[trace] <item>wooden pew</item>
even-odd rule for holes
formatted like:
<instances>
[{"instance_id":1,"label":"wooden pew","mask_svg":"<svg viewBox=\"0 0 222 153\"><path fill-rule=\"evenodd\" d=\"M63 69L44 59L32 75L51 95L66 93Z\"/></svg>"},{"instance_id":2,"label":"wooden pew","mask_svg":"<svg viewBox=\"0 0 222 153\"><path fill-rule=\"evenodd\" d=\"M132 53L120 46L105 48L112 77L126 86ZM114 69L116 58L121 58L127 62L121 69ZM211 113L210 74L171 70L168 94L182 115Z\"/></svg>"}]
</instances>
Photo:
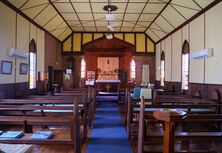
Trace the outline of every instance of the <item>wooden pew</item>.
<instances>
[{"instance_id":1,"label":"wooden pew","mask_svg":"<svg viewBox=\"0 0 222 153\"><path fill-rule=\"evenodd\" d=\"M73 106L44 106L22 105L0 105L0 110L3 111L24 111L45 110L72 110L73 114L72 116L0 116L0 123L1 125L10 124L23 125L25 133L23 134L25 135L20 138L16 139L0 138L0 142L3 143L10 143L31 144L63 144L72 145L75 153L81 153L80 134L79 113L78 103L75 99ZM32 134L32 126L38 126L36 125L59 126L68 126L70 129L70 134L68 139L65 139L57 134L53 134L55 135L50 139L39 140L32 139L30 138Z\"/></svg>"},{"instance_id":2,"label":"wooden pew","mask_svg":"<svg viewBox=\"0 0 222 153\"><path fill-rule=\"evenodd\" d=\"M87 95L87 101L86 106L87 110L86 114L87 113L85 117L89 120L89 126L91 129L93 124L92 123L95 116L96 106L95 90L90 90ZM64 97L71 96L78 94L79 94L79 91L65 91L67 92L56 93L53 95L58 96ZM81 91L80 94L81 93L82 93ZM85 94L85 91L84 92Z\"/></svg>"},{"instance_id":3,"label":"wooden pew","mask_svg":"<svg viewBox=\"0 0 222 153\"><path fill-rule=\"evenodd\" d=\"M194 97L183 95L162 95L158 98L154 99L146 99L145 101L146 103L162 105L175 105L182 104L186 105L197 104L220 104L221 102L220 94L221 93L217 92L217 96L218 98L216 100L204 99ZM128 104L128 101L133 101L131 102L136 103L140 101L140 99L131 99L127 98L125 108L125 110L129 110L126 108L130 107L126 104ZM215 108L215 113L221 113L220 108L219 106L216 110ZM130 116L126 114L129 112L127 111L125 111L125 119L126 119L125 123L127 123L127 116ZM130 91L129 93L126 95L130 95Z\"/></svg>"},{"instance_id":4,"label":"wooden pew","mask_svg":"<svg viewBox=\"0 0 222 153\"><path fill-rule=\"evenodd\" d=\"M151 117L149 118L147 118L145 110L146 107L144 103L144 99L142 99L140 104L139 121L138 141L138 153L143 153L144 151L144 147L145 141L149 141L152 139L161 139L163 138L163 134L162 132L158 132L148 133L148 134L143 130L145 130L144 126L145 128L144 120L147 120L148 124L155 121L149 121L151 120L149 119L153 117L149 115L147 116ZM176 140L185 141L193 140L204 141L208 140L206 141L218 140L216 139L221 140L222 136L222 132L188 132L182 132L184 131L175 133L175 138ZM220 114L188 114L187 118L181 121L182 123L187 122L193 122L198 123L196 122L203 123L209 123L214 122L212 123L222 122L222 115ZM196 105L195 108L199 107L201 108L214 106L212 105L204 106L200 106ZM197 150L194 151L184 150L181 152L198 152ZM208 152L208 151L204 150L199 150L199 152ZM222 107L222 105L217 105L217 107ZM209 152L213 152L214 151L209 151Z\"/></svg>"},{"instance_id":5,"label":"wooden pew","mask_svg":"<svg viewBox=\"0 0 222 153\"><path fill-rule=\"evenodd\" d=\"M51 108L59 106L66 104L73 105L74 96L73 96L68 99L65 98L61 99L42 98L38 99L1 99L0 101L0 105L1 105L5 104L6 106L11 105L18 105L18 107L24 108L28 107L24 105L39 105L46 107L44 108L48 107L47 106ZM45 111L49 109L39 109L39 111L34 111L34 112L30 110L24 111L25 110L11 111L6 111L8 112L1 111L1 115L25 115L46 116L58 116L63 115L67 116L72 115L72 111L60 111L57 109L54 110L54 112L52 108L51 111ZM87 109L85 105L84 95L75 95L75 97L78 102L79 111L81 112L81 120L83 127L82 142L84 143L87 137L87 133L88 129L87 126L88 124L86 114L87 116ZM34 109L35 106L33 106Z\"/></svg>"}]
</instances>

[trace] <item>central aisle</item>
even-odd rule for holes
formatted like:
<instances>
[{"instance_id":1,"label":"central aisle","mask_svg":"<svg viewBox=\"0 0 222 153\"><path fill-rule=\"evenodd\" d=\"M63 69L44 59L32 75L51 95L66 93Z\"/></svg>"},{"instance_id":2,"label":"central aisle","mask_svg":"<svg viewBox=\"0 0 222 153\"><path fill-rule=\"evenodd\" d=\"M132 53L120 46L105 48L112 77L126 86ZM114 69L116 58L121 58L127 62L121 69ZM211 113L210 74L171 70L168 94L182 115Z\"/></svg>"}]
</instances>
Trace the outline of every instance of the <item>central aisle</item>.
<instances>
[{"instance_id":1,"label":"central aisle","mask_svg":"<svg viewBox=\"0 0 222 153\"><path fill-rule=\"evenodd\" d=\"M86 153L133 153L132 149L129 143L125 129L121 120L120 116L116 102L106 101L100 101L99 107L97 112L92 131L91 132L90 138L87 146Z\"/></svg>"}]
</instances>

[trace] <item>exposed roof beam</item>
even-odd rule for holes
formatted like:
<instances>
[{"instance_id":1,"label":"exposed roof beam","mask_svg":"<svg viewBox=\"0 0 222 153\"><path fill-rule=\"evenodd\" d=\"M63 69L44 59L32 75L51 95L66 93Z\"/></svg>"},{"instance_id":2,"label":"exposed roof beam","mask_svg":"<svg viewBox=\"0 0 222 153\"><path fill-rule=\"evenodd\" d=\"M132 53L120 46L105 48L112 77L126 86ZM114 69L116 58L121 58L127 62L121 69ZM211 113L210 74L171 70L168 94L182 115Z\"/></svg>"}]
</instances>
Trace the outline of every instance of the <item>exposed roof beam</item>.
<instances>
[{"instance_id":1,"label":"exposed roof beam","mask_svg":"<svg viewBox=\"0 0 222 153\"><path fill-rule=\"evenodd\" d=\"M161 14L171 2L173 0L169 0L163 8L155 18L151 23L146 29L144 32L146 32L153 23L154 21L155 23L155 21Z\"/></svg>"},{"instance_id":2,"label":"exposed roof beam","mask_svg":"<svg viewBox=\"0 0 222 153\"><path fill-rule=\"evenodd\" d=\"M48 4L49 3L43 3L41 4L40 4L33 6L25 8L24 9L20 8L21 12L22 11L34 8Z\"/></svg>"},{"instance_id":3,"label":"exposed roof beam","mask_svg":"<svg viewBox=\"0 0 222 153\"><path fill-rule=\"evenodd\" d=\"M170 3L170 5L180 16L186 20L188 19L181 13L172 5Z\"/></svg>"},{"instance_id":4,"label":"exposed roof beam","mask_svg":"<svg viewBox=\"0 0 222 153\"><path fill-rule=\"evenodd\" d=\"M95 18L92 6L91 1L92 0L89 0L90 7L92 14L94 22L94 24L97 32L97 27Z\"/></svg>"},{"instance_id":5,"label":"exposed roof beam","mask_svg":"<svg viewBox=\"0 0 222 153\"><path fill-rule=\"evenodd\" d=\"M129 0L127 0L127 2L124 12L121 25L120 28L120 32L122 29L123 23L125 16L127 8L128 8Z\"/></svg>"},{"instance_id":6,"label":"exposed roof beam","mask_svg":"<svg viewBox=\"0 0 222 153\"><path fill-rule=\"evenodd\" d=\"M139 20L139 19L141 16L149 1L150 0L147 0L147 1L142 10L140 13L140 14L137 19L136 23L135 23L133 28L132 31L132 33L134 29L137 24L137 23Z\"/></svg>"},{"instance_id":7,"label":"exposed roof beam","mask_svg":"<svg viewBox=\"0 0 222 153\"><path fill-rule=\"evenodd\" d=\"M198 3L194 0L193 1L200 9L204 9L198 4L200 3Z\"/></svg>"},{"instance_id":8,"label":"exposed roof beam","mask_svg":"<svg viewBox=\"0 0 222 153\"><path fill-rule=\"evenodd\" d=\"M84 27L78 14L77 11L76 11L74 6L72 2L70 1L72 0L69 0L70 3L79 21L84 31L85 31ZM73 31L72 28L71 30Z\"/></svg>"},{"instance_id":9,"label":"exposed roof beam","mask_svg":"<svg viewBox=\"0 0 222 153\"><path fill-rule=\"evenodd\" d=\"M57 12L67 25L69 27L71 31L73 31L69 24L67 22L58 10L55 6L51 1L52 0L48 0L49 2L52 6Z\"/></svg>"},{"instance_id":10,"label":"exposed roof beam","mask_svg":"<svg viewBox=\"0 0 222 153\"><path fill-rule=\"evenodd\" d=\"M23 3L19 8L20 9L27 3L28 3L29 0L25 0L27 1Z\"/></svg>"}]
</instances>

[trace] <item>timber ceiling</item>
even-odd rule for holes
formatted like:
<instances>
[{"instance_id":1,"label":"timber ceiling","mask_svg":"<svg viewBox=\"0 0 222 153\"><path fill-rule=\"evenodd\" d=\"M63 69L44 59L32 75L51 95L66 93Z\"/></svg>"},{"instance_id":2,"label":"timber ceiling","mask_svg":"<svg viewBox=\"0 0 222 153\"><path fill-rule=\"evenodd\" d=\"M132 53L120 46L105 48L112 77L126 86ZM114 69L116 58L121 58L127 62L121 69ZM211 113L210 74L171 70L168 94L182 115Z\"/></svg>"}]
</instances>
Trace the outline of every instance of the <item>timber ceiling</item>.
<instances>
[{"instance_id":1,"label":"timber ceiling","mask_svg":"<svg viewBox=\"0 0 222 153\"><path fill-rule=\"evenodd\" d=\"M34 21L60 40L62 41L73 32L108 32L107 25L115 24L115 32L145 32L155 43L159 40L188 20L193 16L216 0L6 0L9 2ZM103 11L103 7L108 4L115 5L119 8L111 13L115 15L116 19L108 22L105 18L107 11Z\"/></svg>"}]
</instances>

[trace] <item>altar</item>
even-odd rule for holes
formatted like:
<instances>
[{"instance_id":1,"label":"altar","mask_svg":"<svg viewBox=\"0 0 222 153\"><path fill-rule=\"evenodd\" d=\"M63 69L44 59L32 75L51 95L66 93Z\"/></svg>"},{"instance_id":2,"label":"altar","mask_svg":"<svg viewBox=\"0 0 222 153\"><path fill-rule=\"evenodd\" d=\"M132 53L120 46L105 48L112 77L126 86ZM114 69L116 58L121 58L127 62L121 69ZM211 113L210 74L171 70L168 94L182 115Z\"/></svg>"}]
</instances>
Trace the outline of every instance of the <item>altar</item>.
<instances>
[{"instance_id":1,"label":"altar","mask_svg":"<svg viewBox=\"0 0 222 153\"><path fill-rule=\"evenodd\" d=\"M121 81L119 80L96 80L96 86L98 93L103 92L109 92L116 93L118 97L119 100L120 96L120 85Z\"/></svg>"}]
</instances>

